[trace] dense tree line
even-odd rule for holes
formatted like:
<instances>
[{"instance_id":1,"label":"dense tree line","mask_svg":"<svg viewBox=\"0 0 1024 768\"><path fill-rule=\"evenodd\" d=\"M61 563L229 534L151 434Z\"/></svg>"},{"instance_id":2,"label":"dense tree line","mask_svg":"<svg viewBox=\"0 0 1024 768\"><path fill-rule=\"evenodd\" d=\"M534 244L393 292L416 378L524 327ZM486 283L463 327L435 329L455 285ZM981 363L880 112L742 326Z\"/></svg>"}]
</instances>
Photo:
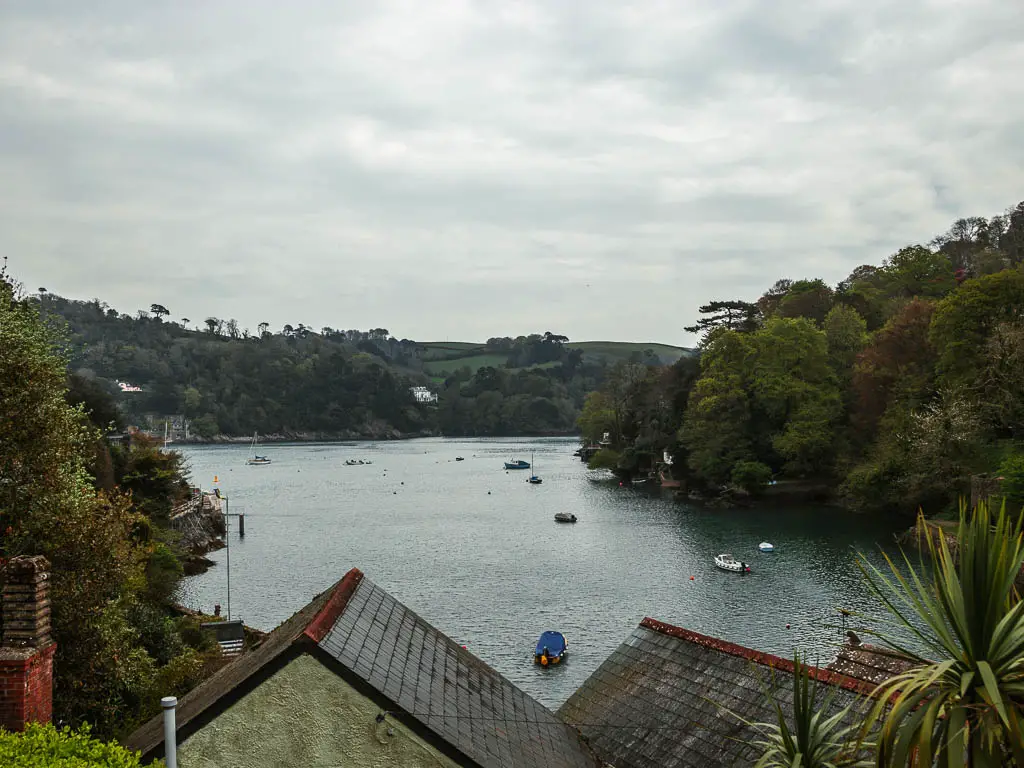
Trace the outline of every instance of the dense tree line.
<instances>
[{"instance_id":1,"label":"dense tree line","mask_svg":"<svg viewBox=\"0 0 1024 768\"><path fill-rule=\"evenodd\" d=\"M385 434L390 430L413 433L429 426L409 391L411 385L425 382L423 376L400 370L388 350L388 330L315 332L303 325L285 327L275 335L262 323L258 336L239 329L236 321L207 318L205 331L189 330L187 319L177 324L163 320L165 309L157 304L135 316L123 314L95 300L87 302L69 300L52 294L39 297L45 314L62 318L68 324L72 367L114 393L116 379L142 388L122 399L129 416L137 421L145 414L181 414L190 420L193 432L200 437L262 433L310 433L326 437ZM395 341L396 355L404 344Z\"/></svg>"},{"instance_id":2,"label":"dense tree line","mask_svg":"<svg viewBox=\"0 0 1024 768\"><path fill-rule=\"evenodd\" d=\"M167 523L172 506L189 491L180 454L161 451L157 443L141 436L127 444L111 444L103 437L121 416L107 394L92 379L69 374L62 349L66 344L40 316L38 304L24 300L0 270L0 502L0 562L15 555L45 555L51 563L52 631L57 647L54 671L54 717L68 723L91 722L101 735L124 733L159 710L160 695L181 695L203 679L221 660L215 644L201 632L193 619L176 619L168 604L183 573L176 538Z\"/></svg>"},{"instance_id":3,"label":"dense tree line","mask_svg":"<svg viewBox=\"0 0 1024 768\"><path fill-rule=\"evenodd\" d=\"M567 337L548 332L515 338L501 337L489 339L485 348L492 353L508 356L504 367L485 366L474 372L467 368L459 369L446 379L440 394L437 416L439 429L444 435L475 436L538 434L561 434L573 432L586 392L599 383L603 375L604 365L584 364L582 351L566 348Z\"/></svg>"},{"instance_id":4,"label":"dense tree line","mask_svg":"<svg viewBox=\"0 0 1024 768\"><path fill-rule=\"evenodd\" d=\"M502 363L474 370L463 366L442 381L432 380L424 370L424 363L460 359L468 350L428 346L408 339L395 339L385 328L341 331L326 326L318 332L303 324L287 325L274 334L264 322L253 335L233 321L207 317L203 329L189 327L192 321L168 322L169 309L158 304L130 316L97 301L70 300L41 290L31 299L50 320L67 324L71 365L82 381L117 397L127 418L136 423L181 414L191 423L191 434L199 438L247 434L308 435L326 439L401 434L492 435L572 433L586 392L601 384L607 363L585 360L582 350L567 347L568 338L550 331L516 337L495 337L467 354L495 357ZM428 384L440 394L437 409L416 402L409 387ZM657 365L656 354L633 352L635 360ZM141 390L121 394L117 381L128 383Z\"/></svg>"},{"instance_id":5,"label":"dense tree line","mask_svg":"<svg viewBox=\"0 0 1024 768\"><path fill-rule=\"evenodd\" d=\"M928 244L905 247L877 266L861 265L835 287L819 279L780 280L755 301L714 301L700 308L701 317L689 330L702 333L699 363L685 358L668 370L623 364L588 398L579 423L588 440L610 432L613 444L596 462L628 473L652 468L666 450L675 457L672 470L696 489L742 488L757 494L770 480L811 479L829 483L851 504L859 508L941 511L970 490L971 476L998 473L1011 485L1024 462L1024 273L1024 206L1024 202L997 217L962 219Z\"/></svg>"}]
</instances>

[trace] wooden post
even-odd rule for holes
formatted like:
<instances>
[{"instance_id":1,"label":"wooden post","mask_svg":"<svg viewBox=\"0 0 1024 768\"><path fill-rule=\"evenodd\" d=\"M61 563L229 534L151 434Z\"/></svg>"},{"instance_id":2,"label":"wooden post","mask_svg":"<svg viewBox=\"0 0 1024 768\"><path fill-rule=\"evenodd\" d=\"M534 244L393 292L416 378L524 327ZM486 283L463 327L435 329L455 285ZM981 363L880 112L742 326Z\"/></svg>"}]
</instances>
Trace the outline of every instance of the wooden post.
<instances>
[{"instance_id":1,"label":"wooden post","mask_svg":"<svg viewBox=\"0 0 1024 768\"><path fill-rule=\"evenodd\" d=\"M241 512L238 516L239 516L239 538L244 540L245 534L245 513Z\"/></svg>"}]
</instances>

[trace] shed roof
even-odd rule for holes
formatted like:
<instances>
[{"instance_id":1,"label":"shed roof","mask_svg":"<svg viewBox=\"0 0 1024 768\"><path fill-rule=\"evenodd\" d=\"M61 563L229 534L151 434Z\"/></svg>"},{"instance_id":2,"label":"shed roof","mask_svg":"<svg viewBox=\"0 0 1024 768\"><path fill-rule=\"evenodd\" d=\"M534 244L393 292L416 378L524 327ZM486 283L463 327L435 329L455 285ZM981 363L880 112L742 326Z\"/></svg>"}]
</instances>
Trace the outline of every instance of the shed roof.
<instances>
[{"instance_id":1,"label":"shed roof","mask_svg":"<svg viewBox=\"0 0 1024 768\"><path fill-rule=\"evenodd\" d=\"M579 728L599 758L619 768L638 768L655 765L668 768L752 765L760 755L748 742L760 738L756 730L742 722L775 722L775 711L763 691L767 686L782 704L792 702L792 661L645 618L620 647L602 664L559 710L560 717ZM830 709L837 712L871 690L873 685L822 669L812 668L811 675L836 690ZM776 678L773 669L783 673Z\"/></svg>"},{"instance_id":2,"label":"shed roof","mask_svg":"<svg viewBox=\"0 0 1024 768\"><path fill-rule=\"evenodd\" d=\"M558 766L595 768L599 762L576 730L486 664L353 569L336 585L271 634L259 650L230 664L181 700L178 738L189 735L188 724L205 710L229 699L229 690L251 677L270 660L251 660L272 644L274 657L289 649L300 649L318 656L332 669L368 689L389 713L476 764L488 768L522 768ZM128 746L150 754L162 741L159 718L155 718L129 738Z\"/></svg>"}]
</instances>

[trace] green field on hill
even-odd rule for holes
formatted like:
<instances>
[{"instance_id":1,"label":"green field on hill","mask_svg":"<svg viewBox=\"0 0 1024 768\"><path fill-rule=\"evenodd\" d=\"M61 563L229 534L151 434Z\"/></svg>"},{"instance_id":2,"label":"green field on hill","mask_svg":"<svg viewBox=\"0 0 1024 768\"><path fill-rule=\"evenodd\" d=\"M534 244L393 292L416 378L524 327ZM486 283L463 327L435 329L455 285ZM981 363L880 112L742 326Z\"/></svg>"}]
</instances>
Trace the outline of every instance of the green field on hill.
<instances>
[{"instance_id":1,"label":"green field on hill","mask_svg":"<svg viewBox=\"0 0 1024 768\"><path fill-rule=\"evenodd\" d=\"M419 345L423 350L424 371L438 382L458 369L468 366L473 371L483 367L504 367L508 355L487 351L486 345L481 343L444 341L446 342L424 342ZM601 360L611 363L629 359L635 353L643 354L647 350L653 352L663 364L670 365L693 351L685 348L656 343L600 341L566 343L567 348L582 350L586 359ZM547 363L536 367L550 367L556 363Z\"/></svg>"},{"instance_id":2,"label":"green field on hill","mask_svg":"<svg viewBox=\"0 0 1024 768\"><path fill-rule=\"evenodd\" d=\"M658 356L662 363L668 365L673 364L682 357L693 352L686 348L656 343L635 342L588 341L586 342L570 342L566 346L573 349L579 349L583 351L585 356L593 358L600 357L613 361L629 359L630 355L635 352L643 352L648 349Z\"/></svg>"},{"instance_id":3,"label":"green field on hill","mask_svg":"<svg viewBox=\"0 0 1024 768\"><path fill-rule=\"evenodd\" d=\"M503 354L471 354L467 356L451 359L434 359L426 358L423 365L425 372L433 376L446 376L459 369L467 366L474 371L483 367L501 367L505 365L508 356ZM470 351L475 352L478 347L473 347Z\"/></svg>"}]
</instances>

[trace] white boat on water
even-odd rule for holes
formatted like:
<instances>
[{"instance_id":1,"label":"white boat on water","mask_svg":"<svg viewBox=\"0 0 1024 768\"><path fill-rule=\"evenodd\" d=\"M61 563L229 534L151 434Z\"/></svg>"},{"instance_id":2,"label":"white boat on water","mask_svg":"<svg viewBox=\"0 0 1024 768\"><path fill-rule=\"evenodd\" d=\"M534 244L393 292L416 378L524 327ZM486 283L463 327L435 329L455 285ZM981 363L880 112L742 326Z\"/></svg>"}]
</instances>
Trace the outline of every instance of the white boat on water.
<instances>
[{"instance_id":1,"label":"white boat on water","mask_svg":"<svg viewBox=\"0 0 1024 768\"><path fill-rule=\"evenodd\" d=\"M761 542L758 546L759 551L763 553L769 553L774 551L774 545L768 542Z\"/></svg>"},{"instance_id":2,"label":"white boat on water","mask_svg":"<svg viewBox=\"0 0 1024 768\"><path fill-rule=\"evenodd\" d=\"M250 450L252 455L247 459L246 464L249 465L267 465L271 463L271 459L265 456L258 455L256 452L258 445L258 433L254 433L254 435Z\"/></svg>"},{"instance_id":3,"label":"white boat on water","mask_svg":"<svg viewBox=\"0 0 1024 768\"><path fill-rule=\"evenodd\" d=\"M554 518L556 522L565 523L573 523L577 522L577 518L575 514L564 512L555 513Z\"/></svg>"},{"instance_id":4,"label":"white boat on water","mask_svg":"<svg viewBox=\"0 0 1024 768\"><path fill-rule=\"evenodd\" d=\"M741 573L746 573L750 572L749 566L744 562L735 560L731 554L720 554L715 557L715 565L721 569L732 572Z\"/></svg>"}]
</instances>

